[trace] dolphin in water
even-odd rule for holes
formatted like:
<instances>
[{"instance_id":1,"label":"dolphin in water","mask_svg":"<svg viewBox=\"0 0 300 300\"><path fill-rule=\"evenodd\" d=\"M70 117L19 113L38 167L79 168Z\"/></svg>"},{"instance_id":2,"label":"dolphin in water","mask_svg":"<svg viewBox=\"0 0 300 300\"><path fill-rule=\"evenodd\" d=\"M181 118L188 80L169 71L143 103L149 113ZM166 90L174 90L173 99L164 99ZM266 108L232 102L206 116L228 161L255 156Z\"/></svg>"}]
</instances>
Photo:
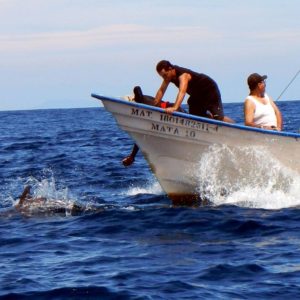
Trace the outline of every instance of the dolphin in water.
<instances>
[{"instance_id":1,"label":"dolphin in water","mask_svg":"<svg viewBox=\"0 0 300 300\"><path fill-rule=\"evenodd\" d=\"M31 189L31 185L27 185L24 189L22 193L19 197L18 202L13 207L20 213L24 215L54 215L69 216L67 215L76 216L81 215L87 212L92 212L94 213L104 210L98 207L87 207L83 205L76 203L72 201L67 202L66 200L54 199L49 199L45 197L35 197L30 194Z\"/></svg>"}]
</instances>

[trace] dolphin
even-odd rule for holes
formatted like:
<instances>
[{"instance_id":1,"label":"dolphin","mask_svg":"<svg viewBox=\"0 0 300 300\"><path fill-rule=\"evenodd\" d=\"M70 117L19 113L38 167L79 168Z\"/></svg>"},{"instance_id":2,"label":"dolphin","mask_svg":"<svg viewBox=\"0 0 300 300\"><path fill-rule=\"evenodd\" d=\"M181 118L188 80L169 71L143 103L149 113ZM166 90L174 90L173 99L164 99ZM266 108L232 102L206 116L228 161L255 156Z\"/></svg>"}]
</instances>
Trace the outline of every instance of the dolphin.
<instances>
[{"instance_id":1,"label":"dolphin","mask_svg":"<svg viewBox=\"0 0 300 300\"><path fill-rule=\"evenodd\" d=\"M56 199L49 199L45 197L35 197L30 194L31 186L27 184L24 189L17 202L14 207L20 213L24 215L58 215L65 216L69 215L73 216L77 216L89 211L89 212L96 212L104 210L97 207L92 208L88 208L80 204L74 202L68 203L64 200Z\"/></svg>"}]
</instances>

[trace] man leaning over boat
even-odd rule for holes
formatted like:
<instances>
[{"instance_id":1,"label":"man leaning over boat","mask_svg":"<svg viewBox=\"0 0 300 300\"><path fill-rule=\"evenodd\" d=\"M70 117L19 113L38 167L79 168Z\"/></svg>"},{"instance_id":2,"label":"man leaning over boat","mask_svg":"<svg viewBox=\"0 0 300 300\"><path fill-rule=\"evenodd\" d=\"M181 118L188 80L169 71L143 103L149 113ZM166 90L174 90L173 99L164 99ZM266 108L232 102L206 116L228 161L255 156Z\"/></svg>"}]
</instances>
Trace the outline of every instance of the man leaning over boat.
<instances>
[{"instance_id":1,"label":"man leaning over boat","mask_svg":"<svg viewBox=\"0 0 300 300\"><path fill-rule=\"evenodd\" d=\"M195 72L188 69L173 65L169 61L163 60L157 64L156 69L158 73L163 79L163 81L157 93L155 98L143 95L141 90L138 86L134 88L134 101L163 108L170 114L175 111L183 111L181 105L186 94L189 94L188 104L189 108L189 113L195 115L214 119L226 122L234 123L234 121L228 117L224 116L223 108L220 91L215 81L207 75ZM164 102L162 99L170 82L171 82L177 86L179 90L175 103ZM129 156L125 157L122 161L124 166L130 166L134 161L136 155L139 149L137 145L135 144Z\"/></svg>"},{"instance_id":2,"label":"man leaning over boat","mask_svg":"<svg viewBox=\"0 0 300 300\"><path fill-rule=\"evenodd\" d=\"M190 96L187 102L189 107L189 113L197 116L206 117L226 122L234 123L232 122L234 121L224 115L221 95L218 86L214 80L205 74L195 72L191 70L171 64L168 60L162 60L157 64L156 69L159 75L163 78L163 82L157 92L155 99L156 104L160 103L168 87L169 83L173 83L179 90L176 99L175 104L171 107L166 108L166 112L170 114L178 110L182 103L186 94Z\"/></svg>"}]
</instances>

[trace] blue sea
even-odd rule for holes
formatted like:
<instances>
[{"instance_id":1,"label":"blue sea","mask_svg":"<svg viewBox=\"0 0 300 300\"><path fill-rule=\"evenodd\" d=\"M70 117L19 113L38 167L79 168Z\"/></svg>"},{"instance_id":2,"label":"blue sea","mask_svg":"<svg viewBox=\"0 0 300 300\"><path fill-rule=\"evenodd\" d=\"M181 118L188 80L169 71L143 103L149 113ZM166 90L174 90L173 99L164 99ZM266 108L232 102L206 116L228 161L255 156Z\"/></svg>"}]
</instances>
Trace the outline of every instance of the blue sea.
<instances>
[{"instance_id":1,"label":"blue sea","mask_svg":"<svg viewBox=\"0 0 300 300\"><path fill-rule=\"evenodd\" d=\"M157 182L140 152L137 156L135 163L127 168L122 165L121 160L130 153L133 142L129 136L118 128L113 118L99 103L99 107L84 109L61 109L0 112L0 182L0 299L293 299L300 298L300 175L276 166L288 179L290 186L275 191L264 185L253 184L250 191L242 183L234 197L199 207L174 207ZM300 132L300 101L283 101L278 103L284 117L285 131ZM26 185L30 185L33 198L45 197L47 201L22 210L15 207L19 196ZM275 173L268 159L262 155L256 171L266 184ZM242 103L224 104L226 114L242 124ZM76 203L81 209L76 214L72 213L71 207Z\"/></svg>"}]
</instances>

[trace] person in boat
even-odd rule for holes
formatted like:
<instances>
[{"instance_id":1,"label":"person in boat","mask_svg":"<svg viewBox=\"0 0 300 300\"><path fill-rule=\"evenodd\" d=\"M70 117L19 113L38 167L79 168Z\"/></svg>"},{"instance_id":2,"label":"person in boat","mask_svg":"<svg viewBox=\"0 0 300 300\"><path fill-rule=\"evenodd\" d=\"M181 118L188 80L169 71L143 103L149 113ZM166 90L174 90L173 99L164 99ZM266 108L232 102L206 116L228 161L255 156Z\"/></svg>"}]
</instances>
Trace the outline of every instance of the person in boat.
<instances>
[{"instance_id":1,"label":"person in boat","mask_svg":"<svg viewBox=\"0 0 300 300\"><path fill-rule=\"evenodd\" d=\"M189 107L189 113L197 116L206 117L222 121L233 123L233 120L225 116L224 115L220 91L216 82L211 78L205 74L195 72L186 68L173 65L167 60L162 60L157 64L156 69L159 75L163 78L163 82L157 92L155 99L155 105L159 105L168 87L169 83L175 84L179 89L174 106L166 107L166 112L172 114L173 112L178 110L183 101L186 94L189 94L189 98L187 102Z\"/></svg>"},{"instance_id":2,"label":"person in boat","mask_svg":"<svg viewBox=\"0 0 300 300\"><path fill-rule=\"evenodd\" d=\"M266 95L266 82L267 76L265 75L262 76L257 73L253 73L248 77L247 82L250 90L250 94L246 98L244 102L244 113L245 125L248 126L266 129L275 130L281 131L283 124L282 115L279 109L270 96Z\"/></svg>"},{"instance_id":3,"label":"person in boat","mask_svg":"<svg viewBox=\"0 0 300 300\"><path fill-rule=\"evenodd\" d=\"M135 86L133 90L134 94L134 101L138 103L141 103L146 104L151 106L155 106L163 108L171 107L174 105L173 104L166 101L160 101L159 105L154 103L155 98L151 96L145 95L144 96L140 86ZM139 150L139 147L135 143L130 154L123 159L122 162L124 166L128 166L132 165ZM185 112L183 108L179 107L178 111L183 112Z\"/></svg>"}]
</instances>

